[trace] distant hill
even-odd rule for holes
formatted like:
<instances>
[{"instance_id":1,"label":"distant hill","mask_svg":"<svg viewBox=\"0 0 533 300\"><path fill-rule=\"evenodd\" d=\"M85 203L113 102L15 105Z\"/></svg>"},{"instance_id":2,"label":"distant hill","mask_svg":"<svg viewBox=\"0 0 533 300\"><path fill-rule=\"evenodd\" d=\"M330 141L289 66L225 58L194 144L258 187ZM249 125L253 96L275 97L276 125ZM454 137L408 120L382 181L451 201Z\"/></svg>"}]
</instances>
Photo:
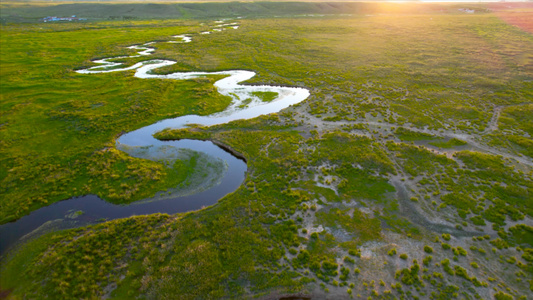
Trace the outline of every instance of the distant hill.
<instances>
[{"instance_id":1,"label":"distant hill","mask_svg":"<svg viewBox=\"0 0 533 300\"><path fill-rule=\"evenodd\" d=\"M139 2L133 3L120 2L90 3L71 3L62 4L22 2L3 2L1 6L1 17L13 21L35 21L48 16L65 16L76 15L83 18L96 19L162 19L175 18L198 19L242 16L247 17L280 16L316 14L363 14L374 13L381 10L378 3L354 2L220 2L186 3L166 3L162 2L148 3ZM418 5L402 3L395 6L394 14L404 11L409 13L442 10L443 6L433 3Z\"/></svg>"}]
</instances>

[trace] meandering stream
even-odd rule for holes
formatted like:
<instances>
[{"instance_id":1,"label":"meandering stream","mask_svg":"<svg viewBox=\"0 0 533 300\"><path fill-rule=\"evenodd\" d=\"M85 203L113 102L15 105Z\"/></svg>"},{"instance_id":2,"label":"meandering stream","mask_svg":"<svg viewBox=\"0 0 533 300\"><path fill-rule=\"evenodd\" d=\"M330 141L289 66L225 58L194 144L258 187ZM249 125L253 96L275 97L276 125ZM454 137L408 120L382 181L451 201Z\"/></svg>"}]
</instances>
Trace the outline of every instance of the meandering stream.
<instances>
[{"instance_id":1,"label":"meandering stream","mask_svg":"<svg viewBox=\"0 0 533 300\"><path fill-rule=\"evenodd\" d=\"M132 156L157 161L171 161L177 159L187 159L193 153L199 155L201 166L207 168L197 178L197 184L186 188L178 188L165 193L159 193L155 197L135 202L128 205L115 205L101 199L94 195L73 198L41 208L14 222L0 226L0 255L17 242L50 230L69 228L91 224L104 220L109 220L137 215L157 213L167 213L171 214L195 210L214 204L221 198L237 189L243 182L246 170L246 163L211 142L194 140L161 141L154 138L152 134L167 128L180 129L192 124L207 126L226 123L234 120L255 118L259 116L276 112L305 100L309 95L309 90L301 88L262 85L256 86L238 84L255 76L255 72L244 70L234 70L215 72L178 72L165 75L151 74L152 70L177 63L170 60L148 60L120 68L123 64L112 61L123 58L132 58L150 55L157 50L151 46L157 42L148 43L127 47L138 51L134 55L108 58L92 61L99 66L76 71L81 74L94 74L132 70L136 70L134 76L140 78L153 78L165 80L183 80L212 75L224 75L228 76L215 82L218 92L233 99L232 103L224 110L208 116L188 115L161 121L120 136L116 143L116 147ZM209 34L226 30L234 30L239 28L236 23L217 25ZM193 40L192 35L175 35L168 43L187 43ZM269 102L263 102L258 95L262 92L277 92L277 97Z\"/></svg>"}]
</instances>

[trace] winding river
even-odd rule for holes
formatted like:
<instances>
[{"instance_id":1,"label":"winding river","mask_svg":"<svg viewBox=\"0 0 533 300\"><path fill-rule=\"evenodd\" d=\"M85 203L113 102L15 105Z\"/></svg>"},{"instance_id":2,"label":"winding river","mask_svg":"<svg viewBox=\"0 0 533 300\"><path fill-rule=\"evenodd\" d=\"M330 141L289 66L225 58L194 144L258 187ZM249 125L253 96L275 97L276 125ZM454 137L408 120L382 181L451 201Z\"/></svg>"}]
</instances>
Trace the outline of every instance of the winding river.
<instances>
[{"instance_id":1,"label":"winding river","mask_svg":"<svg viewBox=\"0 0 533 300\"><path fill-rule=\"evenodd\" d=\"M155 59L144 61L125 67L115 59L148 56L157 50L150 46L157 42L148 42L141 45L134 45L127 48L138 51L134 55L108 58L92 61L98 65L90 68L76 71L81 74L94 74L132 70L136 70L134 76L140 78L153 78L167 80L184 80L213 75L227 75L214 83L219 93L232 98L232 103L224 110L208 116L188 115L161 121L125 134L119 137L116 143L116 147L132 156L157 161L171 162L177 159L186 159L194 155L199 158L200 169L195 175L198 183L188 187L179 187L173 190L158 193L155 197L135 202L128 205L114 205L93 195L73 198L41 208L14 222L0 226L0 255L5 253L7 249L18 242L51 230L78 227L103 221L143 214L164 213L171 214L196 210L214 204L226 195L236 190L243 182L246 170L246 163L211 142L194 140L161 141L154 138L152 134L167 128L180 129L192 124L208 126L226 123L234 120L255 118L259 116L276 112L305 100L309 95L309 90L301 88L261 85L255 86L238 84L255 76L255 72L244 70L234 70L215 72L178 72L165 75L152 74L151 70L175 64L175 61ZM223 24L218 23L210 33L239 29L238 23ZM192 35L175 35L168 43L187 43L192 41ZM262 92L276 93L278 97L268 102L263 102L260 96Z\"/></svg>"}]
</instances>

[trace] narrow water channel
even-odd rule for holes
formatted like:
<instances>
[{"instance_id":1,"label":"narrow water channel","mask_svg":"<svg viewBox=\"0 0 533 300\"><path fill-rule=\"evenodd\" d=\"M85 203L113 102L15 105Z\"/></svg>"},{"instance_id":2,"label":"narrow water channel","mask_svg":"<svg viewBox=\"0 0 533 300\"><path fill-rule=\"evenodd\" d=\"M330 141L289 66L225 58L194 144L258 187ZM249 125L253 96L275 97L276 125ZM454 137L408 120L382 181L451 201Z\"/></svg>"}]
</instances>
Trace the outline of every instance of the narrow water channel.
<instances>
[{"instance_id":1,"label":"narrow water channel","mask_svg":"<svg viewBox=\"0 0 533 300\"><path fill-rule=\"evenodd\" d=\"M112 61L125 56L96 60L98 66L76 71L81 74L93 74L136 70L134 77L143 78L155 78L165 80L183 80L212 75L224 75L228 76L214 83L218 92L233 99L232 103L224 110L208 116L187 115L171 119L167 119L125 134L117 140L116 147L132 156L157 161L173 158L184 151L193 151L199 153L208 160L224 167L217 169L216 176L210 178L198 188L185 195L179 192L161 193L152 198L138 201L128 205L115 205L101 199L94 195L72 198L41 208L14 222L0 226L0 255L18 242L51 230L79 227L104 221L136 215L159 213L171 214L196 210L215 204L220 199L237 189L244 181L246 170L246 162L209 141L188 140L170 141L159 141L152 135L166 128L180 129L192 124L207 126L222 124L235 120L252 118L276 112L305 100L309 95L309 90L301 88L262 85L256 86L239 84L255 76L255 72L244 70L234 70L215 72L180 72L164 75L151 74L152 70L177 63L169 60L148 60L123 68L119 67L123 64ZM135 45L127 48L139 51L130 57L150 56L156 49L150 46L156 42L149 42L142 45ZM193 41L192 35L176 35L171 42L178 44ZM213 32L237 29L236 23L217 25ZM260 95L264 93L276 93L277 97L271 101L264 102Z\"/></svg>"}]
</instances>

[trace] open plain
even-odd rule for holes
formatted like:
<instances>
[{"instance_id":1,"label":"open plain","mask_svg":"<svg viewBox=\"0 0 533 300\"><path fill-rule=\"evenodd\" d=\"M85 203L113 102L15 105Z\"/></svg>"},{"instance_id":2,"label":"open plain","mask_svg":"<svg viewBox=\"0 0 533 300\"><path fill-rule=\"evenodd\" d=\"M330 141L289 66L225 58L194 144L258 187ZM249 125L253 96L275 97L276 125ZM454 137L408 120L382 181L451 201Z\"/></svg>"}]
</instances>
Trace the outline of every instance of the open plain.
<instances>
[{"instance_id":1,"label":"open plain","mask_svg":"<svg viewBox=\"0 0 533 300\"><path fill-rule=\"evenodd\" d=\"M87 195L127 207L195 193L217 185L230 164L198 149L149 156L146 149L129 150L116 143L127 134L163 120L196 114L202 120L229 110L237 112L281 102L282 87L310 91L306 99L265 115L218 124L194 124L155 132L157 141L211 141L246 163L246 174L236 190L222 193L216 204L178 213L138 214L130 217L100 217L78 208L52 217L6 249L0 258L0 298L17 299L231 299L299 297L305 299L530 299L533 292L533 40L530 3L360 3L356 2L132 3L72 3L2 2L0 37L0 231L44 209ZM230 70L252 71L256 73L227 94L217 82L227 79ZM74 21L42 22L42 17L77 15ZM136 76L137 64L159 64L142 77ZM168 79L178 72L197 72L205 74L194 78ZM268 91L241 91L246 86L279 87ZM101 59L122 64L93 69ZM83 74L82 70L110 70L99 74ZM142 56L140 46L154 49Z\"/></svg>"}]
</instances>

